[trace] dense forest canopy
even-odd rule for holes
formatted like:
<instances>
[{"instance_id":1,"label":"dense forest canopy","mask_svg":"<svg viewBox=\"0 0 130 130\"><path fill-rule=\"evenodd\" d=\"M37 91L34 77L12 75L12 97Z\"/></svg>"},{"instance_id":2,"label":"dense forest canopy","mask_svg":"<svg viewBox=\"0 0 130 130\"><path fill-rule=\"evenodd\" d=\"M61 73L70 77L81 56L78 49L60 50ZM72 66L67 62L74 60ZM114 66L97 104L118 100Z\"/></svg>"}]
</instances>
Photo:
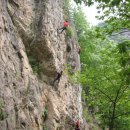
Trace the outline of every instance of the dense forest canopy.
<instances>
[{"instance_id":1,"label":"dense forest canopy","mask_svg":"<svg viewBox=\"0 0 130 130\"><path fill-rule=\"evenodd\" d=\"M86 5L91 6L95 2L99 2L98 7L99 13L102 11L105 13L97 18L104 19L105 24L100 24L100 26L94 27L90 27L86 20L84 13L80 7L73 10L73 17L76 27L78 35L78 41L81 48L81 52L80 56L82 64L82 68L81 73L79 76L79 81L83 87L83 92L82 96L83 100L87 105L84 109L84 114L87 121L88 121L88 117L89 113L86 113L86 109L92 113L98 122L101 128L105 130L107 128L110 130L126 130L130 129L130 96L129 98L130 92L130 43L129 39L123 37L123 41L121 36L118 37L118 42L111 39L111 35L115 32L121 31L121 30L126 28L129 29L130 27L129 19L130 17L130 1L128 0L87 0L74 0L78 3L84 2Z\"/></svg>"}]
</instances>

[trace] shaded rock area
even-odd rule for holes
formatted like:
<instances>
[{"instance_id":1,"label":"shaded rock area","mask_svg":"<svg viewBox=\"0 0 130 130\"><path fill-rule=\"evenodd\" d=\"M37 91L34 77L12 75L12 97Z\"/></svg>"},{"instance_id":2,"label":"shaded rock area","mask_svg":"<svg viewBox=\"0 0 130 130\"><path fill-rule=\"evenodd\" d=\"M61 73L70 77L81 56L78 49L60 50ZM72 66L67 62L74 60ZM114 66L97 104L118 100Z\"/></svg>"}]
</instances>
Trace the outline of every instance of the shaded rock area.
<instances>
[{"instance_id":1,"label":"shaded rock area","mask_svg":"<svg viewBox=\"0 0 130 130\"><path fill-rule=\"evenodd\" d=\"M78 51L77 52L78 45L75 37L66 39L65 32L62 34L57 33L57 28L60 28L62 26L64 19L64 11L63 9L64 1L62 0L43 0L0 0L0 130L68 130L73 129L74 122L79 118L82 123L82 116L81 93L81 86L73 84L69 82L69 78L66 73L65 68L67 64L71 65L73 73L80 70L80 63ZM29 57L33 57L33 59L37 62L40 69L40 77L36 74L33 73L32 66L29 62ZM60 80L59 84L52 85L52 81L54 80L55 74L63 69L63 74ZM70 52L67 52L67 44L70 44Z\"/></svg>"}]
</instances>

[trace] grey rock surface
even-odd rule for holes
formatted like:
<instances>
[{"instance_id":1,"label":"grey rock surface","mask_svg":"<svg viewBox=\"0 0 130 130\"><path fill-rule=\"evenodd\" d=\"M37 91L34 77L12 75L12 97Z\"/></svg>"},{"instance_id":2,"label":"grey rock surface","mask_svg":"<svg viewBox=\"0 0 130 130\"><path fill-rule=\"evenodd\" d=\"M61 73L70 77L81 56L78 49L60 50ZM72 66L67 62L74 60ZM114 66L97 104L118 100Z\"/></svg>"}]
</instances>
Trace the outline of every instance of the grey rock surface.
<instances>
[{"instance_id":1,"label":"grey rock surface","mask_svg":"<svg viewBox=\"0 0 130 130\"><path fill-rule=\"evenodd\" d=\"M77 52L78 45L75 37L65 40L65 31L62 35L57 33L57 28L61 27L64 21L63 0L42 0L0 0L0 130L42 130L46 128L49 130L70 130L74 122L78 118L82 121L81 89L80 85L73 84L69 82L69 78L65 71L65 67L67 64L71 65L73 73L80 70L80 61L78 51ZM31 55L38 62L40 69L40 78L34 73L30 64L28 55ZM62 71L63 69L63 74L58 86L56 83L57 91L54 87L51 83L54 79L56 72ZM71 52L66 52L67 44L70 44ZM45 120L45 113L47 110L47 117Z\"/></svg>"}]
</instances>

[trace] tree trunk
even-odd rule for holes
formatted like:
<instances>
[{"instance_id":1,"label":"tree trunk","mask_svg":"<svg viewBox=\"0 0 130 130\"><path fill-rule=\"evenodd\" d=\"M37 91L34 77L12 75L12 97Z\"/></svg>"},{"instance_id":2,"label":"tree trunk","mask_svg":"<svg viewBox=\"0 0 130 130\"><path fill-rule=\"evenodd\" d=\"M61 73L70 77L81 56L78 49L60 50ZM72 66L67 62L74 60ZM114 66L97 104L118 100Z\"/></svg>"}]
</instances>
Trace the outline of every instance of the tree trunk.
<instances>
[{"instance_id":1,"label":"tree trunk","mask_svg":"<svg viewBox=\"0 0 130 130\"><path fill-rule=\"evenodd\" d=\"M114 128L115 115L116 102L114 102L113 105L113 110L112 115L110 120L109 129L109 130L113 130Z\"/></svg>"}]
</instances>

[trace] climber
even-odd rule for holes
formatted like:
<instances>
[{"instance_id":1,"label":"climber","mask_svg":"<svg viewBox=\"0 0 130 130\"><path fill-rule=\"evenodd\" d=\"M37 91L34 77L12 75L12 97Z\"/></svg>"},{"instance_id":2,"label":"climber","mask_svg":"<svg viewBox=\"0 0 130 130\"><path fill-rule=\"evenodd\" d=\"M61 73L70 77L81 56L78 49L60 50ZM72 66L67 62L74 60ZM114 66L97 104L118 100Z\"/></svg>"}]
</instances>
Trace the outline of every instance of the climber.
<instances>
[{"instance_id":1,"label":"climber","mask_svg":"<svg viewBox=\"0 0 130 130\"><path fill-rule=\"evenodd\" d=\"M80 124L79 120L78 120L75 125L75 130L80 130Z\"/></svg>"},{"instance_id":2,"label":"climber","mask_svg":"<svg viewBox=\"0 0 130 130\"><path fill-rule=\"evenodd\" d=\"M61 73L57 72L57 74L53 82L53 85L57 80L58 82L58 84L62 75L63 71L59 72Z\"/></svg>"},{"instance_id":3,"label":"climber","mask_svg":"<svg viewBox=\"0 0 130 130\"><path fill-rule=\"evenodd\" d=\"M57 31L58 33L60 29L62 31L59 33L61 33L65 30L66 30L69 25L69 22L67 20L63 23L63 27L59 29L57 29Z\"/></svg>"}]
</instances>

